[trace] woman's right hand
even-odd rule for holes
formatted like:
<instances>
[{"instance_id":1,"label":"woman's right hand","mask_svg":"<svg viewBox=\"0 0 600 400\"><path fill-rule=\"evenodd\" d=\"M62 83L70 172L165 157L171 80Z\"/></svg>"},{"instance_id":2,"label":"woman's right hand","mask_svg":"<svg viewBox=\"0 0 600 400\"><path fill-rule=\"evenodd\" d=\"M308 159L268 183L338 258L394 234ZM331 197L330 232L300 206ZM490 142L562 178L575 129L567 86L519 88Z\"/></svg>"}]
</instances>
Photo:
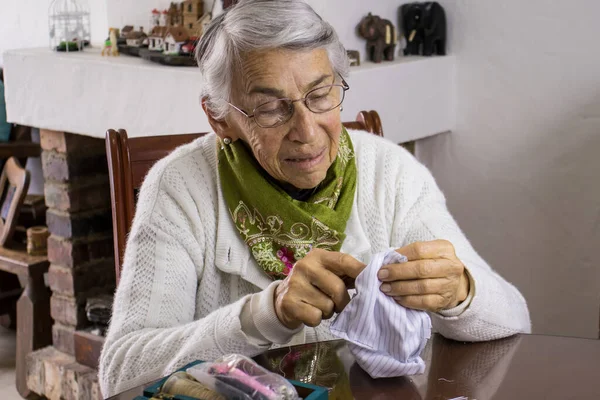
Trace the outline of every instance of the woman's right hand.
<instances>
[{"instance_id":1,"label":"woman's right hand","mask_svg":"<svg viewBox=\"0 0 600 400\"><path fill-rule=\"evenodd\" d=\"M350 300L343 278L355 279L365 267L365 264L344 253L327 251L320 249L313 249L302 259L295 264L290 274L277 287L274 301L277 317L288 329L294 329L303 324L313 327L318 326L322 320L331 318L335 312L340 313Z\"/></svg>"}]
</instances>

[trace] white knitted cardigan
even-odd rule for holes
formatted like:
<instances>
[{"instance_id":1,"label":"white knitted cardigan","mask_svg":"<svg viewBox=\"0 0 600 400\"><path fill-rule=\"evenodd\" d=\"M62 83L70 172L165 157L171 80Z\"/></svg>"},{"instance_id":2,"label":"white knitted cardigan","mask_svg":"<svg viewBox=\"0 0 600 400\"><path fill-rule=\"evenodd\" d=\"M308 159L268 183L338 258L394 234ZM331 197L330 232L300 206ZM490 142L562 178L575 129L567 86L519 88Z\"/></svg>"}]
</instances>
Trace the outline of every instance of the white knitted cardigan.
<instances>
[{"instance_id":1,"label":"white knitted cardigan","mask_svg":"<svg viewBox=\"0 0 600 400\"><path fill-rule=\"evenodd\" d=\"M250 313L262 338L291 337L279 323L273 311L272 292L276 286L255 263L232 222L220 189L218 176L216 135L209 134L175 151L152 168L143 184L127 246L120 283L116 292L111 322L100 359L99 378L103 396L110 396L168 374L193 360L211 360L228 353L256 355L276 345L277 340L259 341L242 328L241 320ZM466 341L485 341L531 330L527 305L519 291L490 268L471 246L446 208L445 199L428 170L406 151L390 141L362 132L350 131L355 150L358 173L356 195L342 250L366 262L371 254L419 241L445 239L450 241L470 274L471 288L469 305L431 315L434 329L446 337ZM305 328L294 336L294 342L334 339L329 330L329 321L324 321L318 328Z\"/></svg>"}]
</instances>

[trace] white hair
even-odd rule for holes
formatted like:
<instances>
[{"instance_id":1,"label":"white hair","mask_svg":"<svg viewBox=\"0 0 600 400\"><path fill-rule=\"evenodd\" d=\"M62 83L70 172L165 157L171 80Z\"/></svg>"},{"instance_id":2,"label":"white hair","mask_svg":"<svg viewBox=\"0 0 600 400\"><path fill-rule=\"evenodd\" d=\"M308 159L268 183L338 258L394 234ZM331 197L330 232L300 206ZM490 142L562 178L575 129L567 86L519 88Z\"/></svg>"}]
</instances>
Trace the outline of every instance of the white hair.
<instances>
[{"instance_id":1,"label":"white hair","mask_svg":"<svg viewBox=\"0 0 600 400\"><path fill-rule=\"evenodd\" d=\"M207 28L197 47L196 58L204 79L202 97L206 97L208 110L217 119L223 119L230 109L226 101L230 100L232 76L239 67L242 56L252 51L274 49L304 50L325 49L334 72L347 78L349 63L346 52L332 26L321 18L308 4L300 0L241 0L238 4L230 8L213 20Z\"/></svg>"}]
</instances>

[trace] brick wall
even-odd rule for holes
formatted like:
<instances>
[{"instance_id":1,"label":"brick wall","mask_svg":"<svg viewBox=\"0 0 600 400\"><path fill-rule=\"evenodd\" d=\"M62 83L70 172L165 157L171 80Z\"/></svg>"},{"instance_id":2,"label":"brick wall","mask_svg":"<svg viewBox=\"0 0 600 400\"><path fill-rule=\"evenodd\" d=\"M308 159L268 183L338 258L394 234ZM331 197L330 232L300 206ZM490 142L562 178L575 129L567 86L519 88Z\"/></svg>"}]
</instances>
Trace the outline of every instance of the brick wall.
<instances>
[{"instance_id":1,"label":"brick wall","mask_svg":"<svg viewBox=\"0 0 600 400\"><path fill-rule=\"evenodd\" d=\"M52 330L54 346L30 354L29 363L28 385L30 389L51 399L92 398L97 395L96 371L75 363L74 331L90 325L85 316L85 306L87 298L94 295L114 292L115 284L109 182L104 140L73 134L41 129L42 164L47 211L46 222L51 235L48 240L48 258L51 264L48 274L48 283L52 291L51 304L51 315L55 322Z\"/></svg>"},{"instance_id":2,"label":"brick wall","mask_svg":"<svg viewBox=\"0 0 600 400\"><path fill-rule=\"evenodd\" d=\"M73 357L57 350L53 347L47 347L30 354L27 358L27 364L28 388L34 392L45 396L49 399L72 400L81 400L85 399L94 400L101 400L102 398L97 378L97 371L88 367L78 364Z\"/></svg>"}]
</instances>

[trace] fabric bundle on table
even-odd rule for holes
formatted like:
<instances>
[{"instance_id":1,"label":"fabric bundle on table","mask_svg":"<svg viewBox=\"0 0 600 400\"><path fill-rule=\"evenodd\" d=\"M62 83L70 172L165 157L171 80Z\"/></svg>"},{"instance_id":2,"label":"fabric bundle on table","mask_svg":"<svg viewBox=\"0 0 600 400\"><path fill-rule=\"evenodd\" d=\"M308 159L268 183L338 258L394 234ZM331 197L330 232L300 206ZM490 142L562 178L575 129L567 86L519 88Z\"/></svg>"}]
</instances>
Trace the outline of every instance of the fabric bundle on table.
<instances>
[{"instance_id":1,"label":"fabric bundle on table","mask_svg":"<svg viewBox=\"0 0 600 400\"><path fill-rule=\"evenodd\" d=\"M348 345L358 364L373 378L390 377L419 374L424 372L425 365L420 355L431 335L431 320L426 312L406 308L396 303L393 299L380 291L381 283L377 277L378 270L384 265L408 262L406 257L391 250L374 255L372 260L356 279L355 285L357 293L343 311L337 316L330 329L333 334L348 341Z\"/></svg>"}]
</instances>

